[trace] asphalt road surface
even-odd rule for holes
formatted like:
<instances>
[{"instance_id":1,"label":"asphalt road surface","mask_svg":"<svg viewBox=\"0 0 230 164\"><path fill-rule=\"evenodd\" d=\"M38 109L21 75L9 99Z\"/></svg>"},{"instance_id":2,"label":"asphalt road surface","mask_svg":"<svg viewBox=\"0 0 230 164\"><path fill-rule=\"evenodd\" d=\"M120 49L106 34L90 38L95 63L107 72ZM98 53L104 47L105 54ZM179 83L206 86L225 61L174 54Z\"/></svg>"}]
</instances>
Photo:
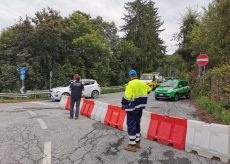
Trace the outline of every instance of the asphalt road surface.
<instances>
[{"instance_id":1,"label":"asphalt road surface","mask_svg":"<svg viewBox=\"0 0 230 164\"><path fill-rule=\"evenodd\" d=\"M184 151L179 151L170 146L161 145L154 141L143 139L141 143L142 148L135 153L129 152L123 150L123 145L128 142L127 133L104 125L100 123L82 116L77 120L73 120L69 119L69 112L62 109L58 108L58 102L42 101L44 102L12 103L0 103L0 164L32 164L36 163L43 164L70 164L74 163L79 164L162 164L217 164L222 163L217 159L209 159L201 157L194 153L188 153ZM155 101L152 93L149 97L148 106L146 110L158 112L169 115L192 118L192 114L196 109L186 100L182 100L178 102L164 101ZM102 95L96 100L119 105L123 93Z\"/></svg>"}]
</instances>

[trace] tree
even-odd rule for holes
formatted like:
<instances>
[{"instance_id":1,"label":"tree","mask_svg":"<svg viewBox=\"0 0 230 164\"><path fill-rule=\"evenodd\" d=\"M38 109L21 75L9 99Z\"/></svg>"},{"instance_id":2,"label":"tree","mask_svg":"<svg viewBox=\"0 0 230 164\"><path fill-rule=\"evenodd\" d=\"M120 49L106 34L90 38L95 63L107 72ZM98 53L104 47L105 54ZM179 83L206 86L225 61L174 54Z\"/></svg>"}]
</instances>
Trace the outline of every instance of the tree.
<instances>
[{"instance_id":1,"label":"tree","mask_svg":"<svg viewBox=\"0 0 230 164\"><path fill-rule=\"evenodd\" d=\"M133 42L136 47L140 49L140 54L137 58L136 62L135 67L139 72L152 71L157 68L160 64L156 60L162 58L165 53L165 48L162 40L159 36L160 32L164 30L160 29L163 23L158 15L158 10L155 6L155 3L150 0L134 0L136 1L126 3L125 6L127 13L124 18L125 24L121 29L126 33L125 38L127 40Z\"/></svg>"},{"instance_id":2,"label":"tree","mask_svg":"<svg viewBox=\"0 0 230 164\"><path fill-rule=\"evenodd\" d=\"M185 14L182 18L182 22L180 27L180 31L179 33L174 35L174 39L178 41L179 43L179 48L177 51L178 54L181 55L181 56L188 65L188 68L190 71L191 67L190 69L191 62L195 62L193 61L194 59L193 50L191 46L191 40L190 35L192 32L194 27L198 26L200 23L200 17L197 11L192 9L193 8L188 8L187 12Z\"/></svg>"},{"instance_id":3,"label":"tree","mask_svg":"<svg viewBox=\"0 0 230 164\"><path fill-rule=\"evenodd\" d=\"M229 22L230 18L230 1L228 0L216 0L211 4L210 4L207 10L206 9L203 18L202 16L201 24L194 27L193 31L190 35L191 42L191 46L193 49L194 53L199 54L200 52L204 52L208 54L210 63L209 61L208 67L215 67L226 63L230 63L230 24Z\"/></svg>"}]
</instances>

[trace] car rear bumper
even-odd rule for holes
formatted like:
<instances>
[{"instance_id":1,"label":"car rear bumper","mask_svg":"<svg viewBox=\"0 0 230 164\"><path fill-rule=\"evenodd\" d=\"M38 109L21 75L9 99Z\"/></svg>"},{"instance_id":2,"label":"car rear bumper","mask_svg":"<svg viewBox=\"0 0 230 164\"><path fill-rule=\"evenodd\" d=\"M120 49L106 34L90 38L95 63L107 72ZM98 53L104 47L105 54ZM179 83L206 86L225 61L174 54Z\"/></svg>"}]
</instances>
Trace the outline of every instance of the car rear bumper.
<instances>
[{"instance_id":1,"label":"car rear bumper","mask_svg":"<svg viewBox=\"0 0 230 164\"><path fill-rule=\"evenodd\" d=\"M164 93L155 93L155 97L157 98L164 99L170 99L174 97L170 94Z\"/></svg>"}]
</instances>

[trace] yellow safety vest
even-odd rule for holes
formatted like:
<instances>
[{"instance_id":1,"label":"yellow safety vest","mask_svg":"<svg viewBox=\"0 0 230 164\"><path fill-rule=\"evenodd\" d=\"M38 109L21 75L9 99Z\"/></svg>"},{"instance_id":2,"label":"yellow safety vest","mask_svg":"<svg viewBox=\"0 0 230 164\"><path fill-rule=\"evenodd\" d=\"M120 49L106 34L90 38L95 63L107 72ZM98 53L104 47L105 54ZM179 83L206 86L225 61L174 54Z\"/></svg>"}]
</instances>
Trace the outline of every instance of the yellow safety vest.
<instances>
[{"instance_id":1,"label":"yellow safety vest","mask_svg":"<svg viewBox=\"0 0 230 164\"><path fill-rule=\"evenodd\" d=\"M131 80L126 87L124 97L122 99L122 105L125 105L125 110L128 111L132 111L136 109L144 109L147 103L148 94L152 89L144 82L138 79L133 79L135 80Z\"/></svg>"}]
</instances>

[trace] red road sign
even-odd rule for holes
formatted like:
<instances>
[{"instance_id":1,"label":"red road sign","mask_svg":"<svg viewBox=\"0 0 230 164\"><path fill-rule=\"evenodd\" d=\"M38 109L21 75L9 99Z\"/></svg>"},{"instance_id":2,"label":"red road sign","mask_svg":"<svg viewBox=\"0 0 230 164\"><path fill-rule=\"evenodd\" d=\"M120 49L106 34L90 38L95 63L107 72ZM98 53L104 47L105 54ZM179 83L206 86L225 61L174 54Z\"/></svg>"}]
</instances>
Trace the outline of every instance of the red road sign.
<instances>
[{"instance_id":1,"label":"red road sign","mask_svg":"<svg viewBox=\"0 0 230 164\"><path fill-rule=\"evenodd\" d=\"M200 54L196 59L197 64L200 66L205 66L209 61L209 59L207 55L205 54Z\"/></svg>"}]
</instances>

